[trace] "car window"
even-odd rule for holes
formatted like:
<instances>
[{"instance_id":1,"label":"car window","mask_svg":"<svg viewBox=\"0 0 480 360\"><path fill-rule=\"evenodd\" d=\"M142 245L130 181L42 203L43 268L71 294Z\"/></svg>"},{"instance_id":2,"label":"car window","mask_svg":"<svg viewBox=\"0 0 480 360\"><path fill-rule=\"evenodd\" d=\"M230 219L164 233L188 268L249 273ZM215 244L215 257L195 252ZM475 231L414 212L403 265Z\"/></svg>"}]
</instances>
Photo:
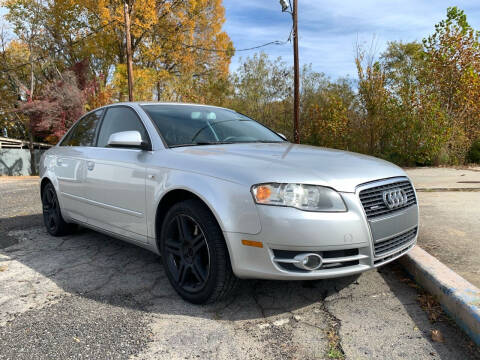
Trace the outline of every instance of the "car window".
<instances>
[{"instance_id":1,"label":"car window","mask_svg":"<svg viewBox=\"0 0 480 360\"><path fill-rule=\"evenodd\" d=\"M97 125L102 116L103 110L98 110L87 115L76 123L71 131L67 135L60 145L61 146L93 146Z\"/></svg>"},{"instance_id":2,"label":"car window","mask_svg":"<svg viewBox=\"0 0 480 360\"><path fill-rule=\"evenodd\" d=\"M126 131L139 131L142 137L145 142L148 142L148 136L145 128L134 110L126 107L111 107L113 108L108 108L101 126L97 144L98 147L105 147L107 146L110 135L114 133Z\"/></svg>"},{"instance_id":3,"label":"car window","mask_svg":"<svg viewBox=\"0 0 480 360\"><path fill-rule=\"evenodd\" d=\"M278 135L269 129L255 121L243 115L231 110L220 108L204 106L197 106L155 105L143 105L142 107L157 126L166 143L171 147L211 144L218 143L237 143L260 142L285 142Z\"/></svg>"}]
</instances>

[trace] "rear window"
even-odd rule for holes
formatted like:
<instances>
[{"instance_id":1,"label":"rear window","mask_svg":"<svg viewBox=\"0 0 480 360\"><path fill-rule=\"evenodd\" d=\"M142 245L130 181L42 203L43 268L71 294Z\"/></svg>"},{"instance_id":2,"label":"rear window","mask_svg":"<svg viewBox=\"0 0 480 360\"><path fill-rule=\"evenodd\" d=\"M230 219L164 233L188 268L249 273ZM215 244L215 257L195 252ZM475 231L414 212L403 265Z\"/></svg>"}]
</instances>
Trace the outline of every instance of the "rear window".
<instances>
[{"instance_id":1,"label":"rear window","mask_svg":"<svg viewBox=\"0 0 480 360\"><path fill-rule=\"evenodd\" d=\"M96 131L98 123L101 118L103 113L103 109L91 113L80 119L68 133L66 137L62 141L59 146L92 146L94 142L95 138Z\"/></svg>"}]
</instances>

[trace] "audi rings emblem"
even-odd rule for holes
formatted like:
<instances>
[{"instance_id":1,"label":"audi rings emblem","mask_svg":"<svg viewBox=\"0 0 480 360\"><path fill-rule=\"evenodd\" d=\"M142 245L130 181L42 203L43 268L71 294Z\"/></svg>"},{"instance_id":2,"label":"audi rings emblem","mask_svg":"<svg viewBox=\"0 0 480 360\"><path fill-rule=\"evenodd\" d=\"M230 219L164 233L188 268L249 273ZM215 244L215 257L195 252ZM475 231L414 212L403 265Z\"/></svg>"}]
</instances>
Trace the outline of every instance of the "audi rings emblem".
<instances>
[{"instance_id":1,"label":"audi rings emblem","mask_svg":"<svg viewBox=\"0 0 480 360\"><path fill-rule=\"evenodd\" d=\"M404 190L399 188L394 188L396 189L392 189L384 191L383 192L383 200L385 204L389 209L393 209L398 208L403 206L407 204L408 199L406 194Z\"/></svg>"}]
</instances>

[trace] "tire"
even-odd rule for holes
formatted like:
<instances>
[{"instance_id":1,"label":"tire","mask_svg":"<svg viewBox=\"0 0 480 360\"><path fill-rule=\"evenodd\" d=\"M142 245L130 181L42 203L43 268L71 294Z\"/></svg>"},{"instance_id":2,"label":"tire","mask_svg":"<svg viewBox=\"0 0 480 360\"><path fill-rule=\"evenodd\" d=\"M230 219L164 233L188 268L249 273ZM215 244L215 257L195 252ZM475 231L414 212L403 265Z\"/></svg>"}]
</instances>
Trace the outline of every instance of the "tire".
<instances>
[{"instance_id":1,"label":"tire","mask_svg":"<svg viewBox=\"0 0 480 360\"><path fill-rule=\"evenodd\" d=\"M76 225L65 222L61 214L60 206L58 200L54 186L50 183L48 183L43 190L42 195L42 203L44 224L48 233L54 236L61 236L66 235L72 232L76 229Z\"/></svg>"},{"instance_id":2,"label":"tire","mask_svg":"<svg viewBox=\"0 0 480 360\"><path fill-rule=\"evenodd\" d=\"M183 299L194 304L202 304L211 303L227 297L237 283L237 279L233 273L228 252L223 234L216 220L209 210L201 201L193 199L180 202L172 206L164 218L160 238L160 249L166 274L172 286Z\"/></svg>"}]
</instances>

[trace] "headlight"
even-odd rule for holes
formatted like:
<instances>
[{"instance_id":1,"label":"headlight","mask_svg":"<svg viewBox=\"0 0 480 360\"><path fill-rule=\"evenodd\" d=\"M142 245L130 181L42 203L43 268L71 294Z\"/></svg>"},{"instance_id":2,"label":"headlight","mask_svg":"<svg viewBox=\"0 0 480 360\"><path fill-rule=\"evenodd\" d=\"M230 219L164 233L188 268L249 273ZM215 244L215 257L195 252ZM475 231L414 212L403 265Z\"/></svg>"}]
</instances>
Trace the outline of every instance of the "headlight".
<instances>
[{"instance_id":1,"label":"headlight","mask_svg":"<svg viewBox=\"0 0 480 360\"><path fill-rule=\"evenodd\" d=\"M298 208L302 210L324 212L343 212L348 210L340 194L334 190L330 188L320 186L300 184L290 184L268 183L266 184L259 184L252 186L252 193L256 203L261 204L282 206Z\"/></svg>"}]
</instances>

